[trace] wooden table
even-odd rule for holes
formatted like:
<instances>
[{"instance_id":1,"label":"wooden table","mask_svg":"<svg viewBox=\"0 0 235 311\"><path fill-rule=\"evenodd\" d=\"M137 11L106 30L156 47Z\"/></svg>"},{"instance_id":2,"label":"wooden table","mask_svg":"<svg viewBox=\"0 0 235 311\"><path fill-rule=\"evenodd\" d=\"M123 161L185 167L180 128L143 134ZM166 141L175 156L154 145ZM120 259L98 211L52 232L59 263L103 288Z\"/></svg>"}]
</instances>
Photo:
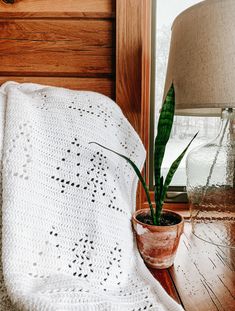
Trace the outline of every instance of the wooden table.
<instances>
[{"instance_id":1,"label":"wooden table","mask_svg":"<svg viewBox=\"0 0 235 311\"><path fill-rule=\"evenodd\" d=\"M188 311L235 311L235 250L215 246L209 243L202 241L192 234L191 225L186 218L184 233L181 238L180 244L175 261L174 265L168 269L160 270L152 269L150 270L156 279L158 279L167 292Z\"/></svg>"}]
</instances>

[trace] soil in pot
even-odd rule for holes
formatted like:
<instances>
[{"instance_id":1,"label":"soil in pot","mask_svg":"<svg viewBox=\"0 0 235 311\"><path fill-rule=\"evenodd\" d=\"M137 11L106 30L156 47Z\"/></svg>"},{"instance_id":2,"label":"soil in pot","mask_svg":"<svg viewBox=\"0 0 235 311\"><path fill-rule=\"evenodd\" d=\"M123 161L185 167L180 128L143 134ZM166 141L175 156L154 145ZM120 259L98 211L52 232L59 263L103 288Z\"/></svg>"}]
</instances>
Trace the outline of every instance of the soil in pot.
<instances>
[{"instance_id":1,"label":"soil in pot","mask_svg":"<svg viewBox=\"0 0 235 311\"><path fill-rule=\"evenodd\" d=\"M160 220L160 226L170 226L175 225L179 223L180 223L181 219L178 218L171 214L165 214L163 213ZM140 214L136 216L137 220L145 224L152 225L154 225L153 224L152 220L151 215L147 214Z\"/></svg>"}]
</instances>

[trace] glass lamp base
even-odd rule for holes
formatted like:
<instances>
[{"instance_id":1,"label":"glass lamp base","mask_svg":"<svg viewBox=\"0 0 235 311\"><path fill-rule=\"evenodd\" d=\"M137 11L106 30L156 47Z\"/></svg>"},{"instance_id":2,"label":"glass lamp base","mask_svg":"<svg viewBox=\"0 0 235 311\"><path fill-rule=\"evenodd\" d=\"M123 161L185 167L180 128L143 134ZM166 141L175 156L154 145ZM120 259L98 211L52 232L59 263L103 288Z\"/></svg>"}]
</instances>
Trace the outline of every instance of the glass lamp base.
<instances>
[{"instance_id":1,"label":"glass lamp base","mask_svg":"<svg viewBox=\"0 0 235 311\"><path fill-rule=\"evenodd\" d=\"M213 244L224 247L235 248L235 109L223 110L222 117L222 121L221 130L218 136L211 142L195 149L190 152L187 158L187 190L191 208L192 231L199 238Z\"/></svg>"},{"instance_id":2,"label":"glass lamp base","mask_svg":"<svg viewBox=\"0 0 235 311\"><path fill-rule=\"evenodd\" d=\"M229 196L232 200L235 194L234 190L230 189L231 190L215 191L218 193L212 192L211 195L213 199L202 204L195 204L191 203L190 208L191 217L192 225L192 230L193 234L202 240L218 246L231 248L235 248L235 210L233 201L231 200L229 205L228 202ZM226 199L226 205L225 202L225 197Z\"/></svg>"}]
</instances>

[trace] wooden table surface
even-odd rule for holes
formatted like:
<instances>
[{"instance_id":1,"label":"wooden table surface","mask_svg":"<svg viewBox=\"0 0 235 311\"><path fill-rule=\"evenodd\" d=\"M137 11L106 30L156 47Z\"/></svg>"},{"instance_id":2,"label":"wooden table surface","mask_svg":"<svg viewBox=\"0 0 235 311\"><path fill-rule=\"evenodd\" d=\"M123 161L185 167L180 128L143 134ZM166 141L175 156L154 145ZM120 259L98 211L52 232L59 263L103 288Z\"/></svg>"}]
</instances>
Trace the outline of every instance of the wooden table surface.
<instances>
[{"instance_id":1,"label":"wooden table surface","mask_svg":"<svg viewBox=\"0 0 235 311\"><path fill-rule=\"evenodd\" d=\"M184 232L181 238L179 249L178 249L174 265L168 269L159 270L153 269L150 270L155 277L175 300L182 304L186 311L235 311L235 250L216 246L201 240L192 234L190 222L186 220Z\"/></svg>"},{"instance_id":2,"label":"wooden table surface","mask_svg":"<svg viewBox=\"0 0 235 311\"><path fill-rule=\"evenodd\" d=\"M181 237L180 243L173 266L167 269L160 270L154 269L150 269L155 278L159 281L168 293L172 297L183 306L186 311L235 311L235 249L220 247L203 241L198 238L192 233L192 229L190 221L188 204L166 204L165 208L174 210L184 216L185 220L184 232Z\"/></svg>"}]
</instances>

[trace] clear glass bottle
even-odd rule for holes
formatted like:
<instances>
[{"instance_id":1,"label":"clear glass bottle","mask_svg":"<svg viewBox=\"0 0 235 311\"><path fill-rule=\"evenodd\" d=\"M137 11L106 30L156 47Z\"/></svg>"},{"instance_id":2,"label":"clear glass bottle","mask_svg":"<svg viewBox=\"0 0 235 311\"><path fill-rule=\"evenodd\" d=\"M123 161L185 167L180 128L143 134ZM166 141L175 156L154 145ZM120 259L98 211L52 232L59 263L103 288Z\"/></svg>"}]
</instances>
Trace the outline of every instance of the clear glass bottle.
<instances>
[{"instance_id":1,"label":"clear glass bottle","mask_svg":"<svg viewBox=\"0 0 235 311\"><path fill-rule=\"evenodd\" d=\"M193 233L202 240L221 246L235 248L235 108L229 108L222 111L220 134L211 142L194 149L189 153L186 161L187 181L187 191L190 203L192 227Z\"/></svg>"}]
</instances>

